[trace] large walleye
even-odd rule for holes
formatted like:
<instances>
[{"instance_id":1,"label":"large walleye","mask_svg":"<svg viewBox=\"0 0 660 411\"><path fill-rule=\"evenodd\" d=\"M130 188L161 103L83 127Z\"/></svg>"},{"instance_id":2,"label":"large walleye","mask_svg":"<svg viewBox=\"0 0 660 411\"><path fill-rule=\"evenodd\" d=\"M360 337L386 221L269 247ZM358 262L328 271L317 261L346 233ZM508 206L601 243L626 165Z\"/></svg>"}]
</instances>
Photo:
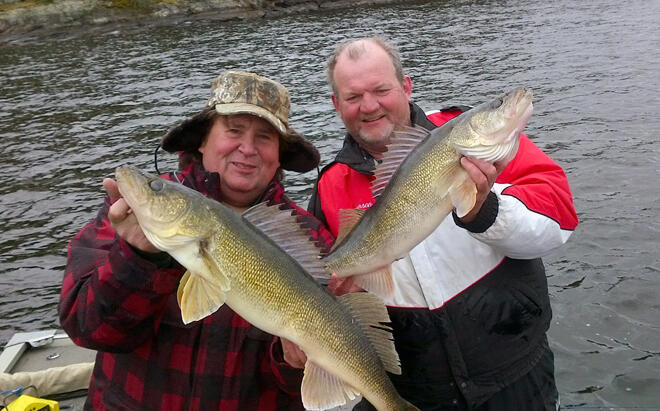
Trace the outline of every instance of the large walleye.
<instances>
[{"instance_id":1,"label":"large walleye","mask_svg":"<svg viewBox=\"0 0 660 411\"><path fill-rule=\"evenodd\" d=\"M455 209L459 218L465 215L474 207L477 189L460 163L461 156L469 156L492 162L512 159L517 152L520 134L532 113L532 93L530 89L518 88L491 101L473 108L430 132L419 127L398 129L392 134L381 164L376 167L372 190L376 203L366 211L354 210L340 210L340 232L334 249L323 260L327 271L336 273L340 277L356 276L355 281L366 289L381 295L391 295L393 288L390 264L403 257L426 237Z\"/></svg>"},{"instance_id":2,"label":"large walleye","mask_svg":"<svg viewBox=\"0 0 660 411\"><path fill-rule=\"evenodd\" d=\"M379 298L368 293L357 293L335 298L313 279L312 275L324 275L317 249L292 215L275 206L257 205L241 215L191 189L129 167L118 167L116 174L120 192L130 206L146 236L156 247L167 252L187 269L180 283L177 295L184 323L201 319L212 313L225 303L255 327L297 343L307 356L301 391L303 403L307 409L324 409L343 404L360 393L380 410L417 410L396 393L385 371L400 373L399 360L388 328L379 323L389 321L386 309Z\"/></svg>"}]
</instances>

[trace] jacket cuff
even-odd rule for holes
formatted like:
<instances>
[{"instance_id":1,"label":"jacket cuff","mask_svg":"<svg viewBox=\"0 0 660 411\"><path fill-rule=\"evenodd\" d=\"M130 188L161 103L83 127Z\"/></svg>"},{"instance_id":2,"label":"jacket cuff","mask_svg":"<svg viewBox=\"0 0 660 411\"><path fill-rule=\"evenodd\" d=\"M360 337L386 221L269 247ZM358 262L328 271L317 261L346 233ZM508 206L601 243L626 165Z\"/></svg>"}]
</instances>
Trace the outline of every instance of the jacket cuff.
<instances>
[{"instance_id":1,"label":"jacket cuff","mask_svg":"<svg viewBox=\"0 0 660 411\"><path fill-rule=\"evenodd\" d=\"M172 257L168 253L164 252L153 253L144 251L137 248L129 244L132 250L140 257L156 265L158 269L169 268L172 264Z\"/></svg>"},{"instance_id":2,"label":"jacket cuff","mask_svg":"<svg viewBox=\"0 0 660 411\"><path fill-rule=\"evenodd\" d=\"M110 257L110 269L105 271L122 284L134 291L142 290L159 294L169 294L176 291L182 274L184 270L176 264L174 259L168 255L164 257L157 253L161 257L155 257L168 260L167 267L159 268L156 263L142 257L135 248L125 241L121 240L115 242L112 248Z\"/></svg>"},{"instance_id":3,"label":"jacket cuff","mask_svg":"<svg viewBox=\"0 0 660 411\"><path fill-rule=\"evenodd\" d=\"M493 225L498 214L499 206L499 201L497 195L491 191L488 195L475 219L469 223L462 223L454 211L452 214L454 221L457 226L465 229L473 233L483 233Z\"/></svg>"}]
</instances>

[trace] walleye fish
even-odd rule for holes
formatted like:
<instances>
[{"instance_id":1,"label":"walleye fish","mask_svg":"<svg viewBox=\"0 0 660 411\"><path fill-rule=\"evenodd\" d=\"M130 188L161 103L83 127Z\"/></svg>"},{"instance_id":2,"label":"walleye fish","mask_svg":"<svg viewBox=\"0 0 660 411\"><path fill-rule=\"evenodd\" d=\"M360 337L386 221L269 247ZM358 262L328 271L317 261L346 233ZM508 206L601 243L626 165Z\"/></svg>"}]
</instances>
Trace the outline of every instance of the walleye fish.
<instances>
[{"instance_id":1,"label":"walleye fish","mask_svg":"<svg viewBox=\"0 0 660 411\"><path fill-rule=\"evenodd\" d=\"M455 209L459 217L466 215L475 205L477 188L460 164L461 156L469 156L492 162L512 159L517 152L520 133L529 119L533 110L531 89L518 88L493 100L473 108L430 132L420 127L397 129L392 134L381 164L377 166L371 188L376 202L369 210L339 210L340 231L334 248L323 260L327 271L342 277L354 276L356 283L368 290L382 296L391 296L394 290L390 264L404 256L431 233Z\"/></svg>"},{"instance_id":2,"label":"walleye fish","mask_svg":"<svg viewBox=\"0 0 660 411\"><path fill-rule=\"evenodd\" d=\"M417 410L396 392L385 371L400 373L399 359L391 337L391 329L381 323L390 321L383 303L377 296L367 293L350 294L340 297L333 296L315 281L312 275L326 275L318 257L319 251L294 216L276 206L257 205L241 214L189 188L128 167L118 167L116 176L120 192L131 208L146 236L156 247L167 252L187 269L180 283L177 295L184 323L203 319L225 304L250 323L268 333L288 339L300 346L307 356L301 390L303 404L308 409L326 409L340 405L362 393L378 410Z\"/></svg>"}]
</instances>

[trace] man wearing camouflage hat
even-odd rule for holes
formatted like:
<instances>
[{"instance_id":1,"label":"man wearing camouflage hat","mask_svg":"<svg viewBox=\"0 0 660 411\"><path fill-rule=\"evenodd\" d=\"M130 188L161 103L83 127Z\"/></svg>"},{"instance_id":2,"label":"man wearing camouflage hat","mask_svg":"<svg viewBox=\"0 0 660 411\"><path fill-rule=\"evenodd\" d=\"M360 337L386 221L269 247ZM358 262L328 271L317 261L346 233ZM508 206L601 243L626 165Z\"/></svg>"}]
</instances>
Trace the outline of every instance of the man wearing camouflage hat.
<instances>
[{"instance_id":1,"label":"man wearing camouflage hat","mask_svg":"<svg viewBox=\"0 0 660 411\"><path fill-rule=\"evenodd\" d=\"M86 409L169 409L261 409L303 409L300 397L302 371L294 349L287 357L286 344L252 326L225 305L204 320L183 325L176 297L177 286L185 270L167 254L161 252L148 241L112 179L105 179L103 185L109 195L96 219L88 224L71 241L59 309L62 326L77 344L98 350L93 377L90 383ZM161 177L178 181L240 212L263 200L279 204L284 209L295 209L312 229L312 235L328 248L334 239L315 218L288 199L281 184L282 170L305 172L318 166L319 154L312 144L289 126L290 95L285 87L273 80L244 71L226 71L213 83L213 94L204 109L170 129L161 142L166 151L179 153L179 171Z\"/></svg>"}]
</instances>

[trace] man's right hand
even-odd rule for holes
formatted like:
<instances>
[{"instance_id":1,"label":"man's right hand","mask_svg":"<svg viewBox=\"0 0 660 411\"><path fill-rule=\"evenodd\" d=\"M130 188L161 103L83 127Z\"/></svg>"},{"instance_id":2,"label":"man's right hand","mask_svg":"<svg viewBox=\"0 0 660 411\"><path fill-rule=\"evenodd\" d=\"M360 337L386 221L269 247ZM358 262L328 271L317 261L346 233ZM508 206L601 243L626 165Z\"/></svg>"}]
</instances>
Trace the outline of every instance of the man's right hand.
<instances>
[{"instance_id":1,"label":"man's right hand","mask_svg":"<svg viewBox=\"0 0 660 411\"><path fill-rule=\"evenodd\" d=\"M328 285L328 289L332 294L336 296L340 296L349 293L359 292L364 291L361 287L356 284L353 277L339 278L336 273L332 273L331 278Z\"/></svg>"},{"instance_id":2,"label":"man's right hand","mask_svg":"<svg viewBox=\"0 0 660 411\"><path fill-rule=\"evenodd\" d=\"M103 186L109 196L112 203L108 213L108 218L111 224L119 236L134 247L145 252L156 253L160 252L146 237L143 232L130 208L119 192L118 186L116 181L110 178L103 179Z\"/></svg>"}]
</instances>

